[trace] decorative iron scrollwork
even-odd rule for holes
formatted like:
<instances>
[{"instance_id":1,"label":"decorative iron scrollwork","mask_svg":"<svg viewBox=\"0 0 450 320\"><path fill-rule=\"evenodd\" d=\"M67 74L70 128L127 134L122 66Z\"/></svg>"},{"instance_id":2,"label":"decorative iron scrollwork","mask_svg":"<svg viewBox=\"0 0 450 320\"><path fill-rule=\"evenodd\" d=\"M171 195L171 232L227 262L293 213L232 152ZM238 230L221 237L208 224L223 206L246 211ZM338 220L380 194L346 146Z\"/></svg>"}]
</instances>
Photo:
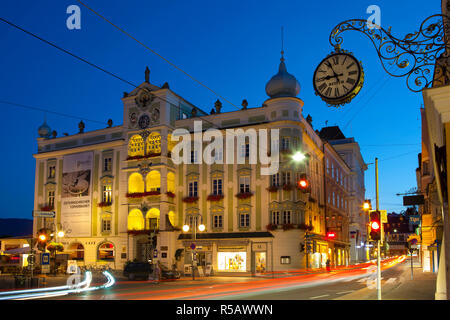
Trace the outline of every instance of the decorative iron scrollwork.
<instances>
[{"instance_id":1,"label":"decorative iron scrollwork","mask_svg":"<svg viewBox=\"0 0 450 320\"><path fill-rule=\"evenodd\" d=\"M329 41L331 45L339 49L343 42L342 32L349 30L360 31L369 38L375 47L383 68L389 75L396 77L406 77L406 83L408 88L414 92L419 92L423 89L431 86L435 87L450 84L450 70L448 62L450 62L450 17L442 14L436 14L427 18L422 22L418 31L408 34L402 39L393 36L391 32L391 27L386 31L385 29L362 19L353 19L342 22L332 29L329 37Z\"/></svg>"}]
</instances>

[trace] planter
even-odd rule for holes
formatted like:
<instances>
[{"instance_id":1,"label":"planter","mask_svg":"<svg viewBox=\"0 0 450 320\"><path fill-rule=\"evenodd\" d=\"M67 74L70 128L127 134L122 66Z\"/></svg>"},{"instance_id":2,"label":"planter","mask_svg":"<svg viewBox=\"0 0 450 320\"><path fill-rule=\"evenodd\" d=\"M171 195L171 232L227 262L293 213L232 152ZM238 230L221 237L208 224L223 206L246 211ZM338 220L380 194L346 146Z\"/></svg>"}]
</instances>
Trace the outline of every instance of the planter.
<instances>
[{"instance_id":1,"label":"planter","mask_svg":"<svg viewBox=\"0 0 450 320\"><path fill-rule=\"evenodd\" d=\"M168 191L167 193L166 191L166 195L169 197L174 198L175 196L176 195L172 192Z\"/></svg>"},{"instance_id":2,"label":"planter","mask_svg":"<svg viewBox=\"0 0 450 320\"><path fill-rule=\"evenodd\" d=\"M276 192L280 189L279 188L278 186L271 186L266 189L270 192Z\"/></svg>"},{"instance_id":3,"label":"planter","mask_svg":"<svg viewBox=\"0 0 450 320\"><path fill-rule=\"evenodd\" d=\"M290 184L288 185L283 185L283 190L288 191L289 191L294 189L294 186Z\"/></svg>"},{"instance_id":4,"label":"planter","mask_svg":"<svg viewBox=\"0 0 450 320\"><path fill-rule=\"evenodd\" d=\"M198 201L198 197L184 197L182 200L183 202L188 203L192 203Z\"/></svg>"},{"instance_id":5,"label":"planter","mask_svg":"<svg viewBox=\"0 0 450 320\"><path fill-rule=\"evenodd\" d=\"M154 157L161 156L161 153L149 153L151 154L144 155L130 156L125 159L127 160L136 160L150 158Z\"/></svg>"},{"instance_id":6,"label":"planter","mask_svg":"<svg viewBox=\"0 0 450 320\"><path fill-rule=\"evenodd\" d=\"M210 201L219 201L224 198L224 195L220 194L221 195L210 194L212 195L208 195L207 200Z\"/></svg>"},{"instance_id":7,"label":"planter","mask_svg":"<svg viewBox=\"0 0 450 320\"><path fill-rule=\"evenodd\" d=\"M128 193L126 195L127 198L141 198L147 196L161 195L160 191L148 191L146 192Z\"/></svg>"},{"instance_id":8,"label":"planter","mask_svg":"<svg viewBox=\"0 0 450 320\"><path fill-rule=\"evenodd\" d=\"M249 192L244 192L246 193L240 193L236 194L236 197L239 199L244 199L249 198L253 196L253 193Z\"/></svg>"},{"instance_id":9,"label":"planter","mask_svg":"<svg viewBox=\"0 0 450 320\"><path fill-rule=\"evenodd\" d=\"M107 207L112 205L112 202L100 202L99 204L98 202L98 207Z\"/></svg>"}]
</instances>

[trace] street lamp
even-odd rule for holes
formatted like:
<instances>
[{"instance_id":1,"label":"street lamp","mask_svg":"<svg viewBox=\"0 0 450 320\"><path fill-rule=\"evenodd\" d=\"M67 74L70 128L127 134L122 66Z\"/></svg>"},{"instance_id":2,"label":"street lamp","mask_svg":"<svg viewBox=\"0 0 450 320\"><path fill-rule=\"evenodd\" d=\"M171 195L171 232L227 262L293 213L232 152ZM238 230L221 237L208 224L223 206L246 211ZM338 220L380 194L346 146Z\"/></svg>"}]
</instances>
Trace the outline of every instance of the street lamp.
<instances>
[{"instance_id":1,"label":"street lamp","mask_svg":"<svg viewBox=\"0 0 450 320\"><path fill-rule=\"evenodd\" d=\"M201 223L201 224L197 225L197 220L199 216L201 221L202 219L202 215L198 213L196 214L187 214L185 219L189 218L187 217L192 218L194 225L192 229L193 233L193 243L191 244L192 256L192 277L194 281L195 279L195 272L196 262L194 266L194 259L196 259L196 250L195 252L196 245L195 245L197 229L197 227L200 232L202 232L206 229L205 225ZM190 229L190 225L186 223L182 228L184 232L188 232Z\"/></svg>"},{"instance_id":2,"label":"street lamp","mask_svg":"<svg viewBox=\"0 0 450 320\"><path fill-rule=\"evenodd\" d=\"M304 154L299 151L297 151L293 156L292 154L292 159L296 162L300 162L304 160L307 157Z\"/></svg>"},{"instance_id":3,"label":"street lamp","mask_svg":"<svg viewBox=\"0 0 450 320\"><path fill-rule=\"evenodd\" d=\"M370 200L365 200L363 204L363 210L365 211L369 211L371 209L371 205Z\"/></svg>"}]
</instances>

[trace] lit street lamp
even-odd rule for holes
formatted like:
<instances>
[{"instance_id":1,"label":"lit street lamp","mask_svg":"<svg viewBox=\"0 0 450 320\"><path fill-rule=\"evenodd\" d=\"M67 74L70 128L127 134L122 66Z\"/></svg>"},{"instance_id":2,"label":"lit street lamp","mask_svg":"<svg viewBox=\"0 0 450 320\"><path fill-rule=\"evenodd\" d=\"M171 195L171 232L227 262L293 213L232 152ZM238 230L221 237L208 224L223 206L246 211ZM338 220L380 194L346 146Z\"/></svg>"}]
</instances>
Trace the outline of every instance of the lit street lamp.
<instances>
[{"instance_id":1,"label":"lit street lamp","mask_svg":"<svg viewBox=\"0 0 450 320\"><path fill-rule=\"evenodd\" d=\"M205 231L206 228L204 224L200 223L197 227L197 220L199 216L201 221L202 217L201 214L197 213L198 214L190 214L186 215L186 219L189 218L187 217L192 218L194 226L193 227L193 243L191 244L192 256L192 277L194 281L195 279L195 267L197 266L196 255L196 250L195 252L196 245L195 245L197 229L201 232ZM185 233L189 231L190 227L190 225L188 224L184 224L182 228ZM195 260L195 265L194 262L194 258Z\"/></svg>"}]
</instances>

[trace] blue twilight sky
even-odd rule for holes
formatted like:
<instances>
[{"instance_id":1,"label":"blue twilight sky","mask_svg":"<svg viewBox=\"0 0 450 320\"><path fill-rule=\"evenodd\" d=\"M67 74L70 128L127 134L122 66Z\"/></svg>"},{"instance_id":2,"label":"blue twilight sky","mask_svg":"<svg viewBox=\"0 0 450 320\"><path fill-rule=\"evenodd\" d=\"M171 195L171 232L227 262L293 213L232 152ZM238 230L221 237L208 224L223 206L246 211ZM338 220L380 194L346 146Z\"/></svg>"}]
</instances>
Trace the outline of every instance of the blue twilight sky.
<instances>
[{"instance_id":1,"label":"blue twilight sky","mask_svg":"<svg viewBox=\"0 0 450 320\"><path fill-rule=\"evenodd\" d=\"M339 125L346 136L353 137L359 142L366 163L373 163L375 157L379 157L380 208L398 212L403 209L402 198L395 195L416 186L415 172L420 144L420 118L421 94L409 92L403 78L392 78L383 71L371 42L359 32L345 33L343 48L352 52L363 64L365 72L365 85L353 102L339 109L329 108L313 93L312 78L315 67L332 49L328 41L330 31L338 22L353 18L367 18L366 8L373 3L381 8L381 26L392 26L392 33L400 37L417 30L421 22L430 15L440 12L440 0L425 1L419 0L264 1L260 0L169 1L137 0L118 1L83 0L88 4L156 51L237 105L245 98L251 106L260 106L266 98L265 83L277 72L280 55L280 27L284 25L284 43L286 63L289 72L296 76L301 86L299 97L305 102L303 114L312 116L315 130L327 125ZM123 116L121 98L124 91L130 92L132 87L61 52L0 21L0 100L38 107L106 123L111 117L115 124L121 124ZM135 84L144 81L144 68L148 65L151 71L150 81L159 86L168 81L171 89L207 112L211 110L217 97L86 9L81 6L81 30L69 30L66 26L66 8L78 1L30 0L1 0L0 16L101 66ZM2 147L0 185L2 205L0 217L32 218L35 171L35 160L31 155L37 151L37 129L44 119L44 113L0 103ZM63 132L76 133L79 120L46 113L47 123L61 136ZM375 200L374 166L370 165L366 175L366 197ZM107 125L86 121L86 130L100 129ZM224 111L236 110L233 106L224 103Z\"/></svg>"}]
</instances>

